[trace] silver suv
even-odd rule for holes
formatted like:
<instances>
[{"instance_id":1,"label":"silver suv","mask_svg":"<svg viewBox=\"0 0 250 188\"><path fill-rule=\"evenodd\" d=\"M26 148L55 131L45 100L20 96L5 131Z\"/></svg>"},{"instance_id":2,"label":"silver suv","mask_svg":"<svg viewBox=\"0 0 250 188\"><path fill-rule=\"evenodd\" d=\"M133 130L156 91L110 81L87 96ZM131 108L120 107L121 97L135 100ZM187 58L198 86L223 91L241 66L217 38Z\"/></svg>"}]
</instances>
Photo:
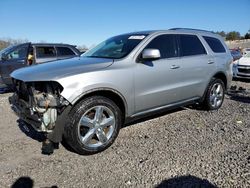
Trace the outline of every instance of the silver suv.
<instances>
[{"instance_id":1,"label":"silver suv","mask_svg":"<svg viewBox=\"0 0 250 188\"><path fill-rule=\"evenodd\" d=\"M189 104L198 103L208 110L217 110L222 105L226 88L230 86L232 77L230 67L232 60L230 52L221 37L210 32L191 29L172 29L163 31L148 31L125 34L113 37L103 42L94 48L88 51L79 58L58 61L17 70L11 75L17 92L10 99L11 106L21 119L30 124L38 131L46 133L47 137L47 144L58 143L64 139L68 145L80 154L93 154L108 148L114 141L123 124L133 119L167 108L179 107Z\"/></svg>"}]
</instances>

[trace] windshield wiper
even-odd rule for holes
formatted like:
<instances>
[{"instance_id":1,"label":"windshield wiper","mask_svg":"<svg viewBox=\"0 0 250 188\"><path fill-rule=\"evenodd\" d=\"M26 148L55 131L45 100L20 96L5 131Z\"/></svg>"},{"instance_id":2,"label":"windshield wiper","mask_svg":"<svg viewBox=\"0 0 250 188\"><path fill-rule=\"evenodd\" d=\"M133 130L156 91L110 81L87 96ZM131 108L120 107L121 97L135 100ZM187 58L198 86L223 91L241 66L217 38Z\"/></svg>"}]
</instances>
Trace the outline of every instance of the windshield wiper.
<instances>
[{"instance_id":1,"label":"windshield wiper","mask_svg":"<svg viewBox=\"0 0 250 188\"><path fill-rule=\"evenodd\" d=\"M114 59L113 57L101 56L82 56L84 57L97 58L101 58Z\"/></svg>"}]
</instances>

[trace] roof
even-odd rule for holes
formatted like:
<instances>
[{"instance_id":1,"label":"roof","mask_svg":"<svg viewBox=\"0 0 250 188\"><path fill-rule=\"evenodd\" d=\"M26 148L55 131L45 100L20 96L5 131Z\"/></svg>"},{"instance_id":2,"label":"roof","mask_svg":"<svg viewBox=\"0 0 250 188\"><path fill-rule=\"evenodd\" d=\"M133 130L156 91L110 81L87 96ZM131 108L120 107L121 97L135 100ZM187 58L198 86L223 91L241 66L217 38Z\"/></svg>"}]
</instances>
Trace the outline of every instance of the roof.
<instances>
[{"instance_id":1,"label":"roof","mask_svg":"<svg viewBox=\"0 0 250 188\"><path fill-rule=\"evenodd\" d=\"M39 46L37 45L42 46L47 46L45 45L54 46L52 45L61 46L74 46L75 48L76 45L67 44L61 43L31 43L32 45L36 45Z\"/></svg>"},{"instance_id":2,"label":"roof","mask_svg":"<svg viewBox=\"0 0 250 188\"><path fill-rule=\"evenodd\" d=\"M186 28L172 28L168 30L172 30L185 31L189 31L202 32L206 32L213 33L210 31L200 29Z\"/></svg>"},{"instance_id":3,"label":"roof","mask_svg":"<svg viewBox=\"0 0 250 188\"><path fill-rule=\"evenodd\" d=\"M168 33L166 32L173 33L177 32L180 33L194 33L198 34L196 33L202 34L200 33L205 34L212 34L216 35L216 34L210 31L198 29L188 28L170 28L172 29L158 30L153 30L141 31L128 33L126 34L135 35L149 35L155 33L165 32Z\"/></svg>"}]
</instances>

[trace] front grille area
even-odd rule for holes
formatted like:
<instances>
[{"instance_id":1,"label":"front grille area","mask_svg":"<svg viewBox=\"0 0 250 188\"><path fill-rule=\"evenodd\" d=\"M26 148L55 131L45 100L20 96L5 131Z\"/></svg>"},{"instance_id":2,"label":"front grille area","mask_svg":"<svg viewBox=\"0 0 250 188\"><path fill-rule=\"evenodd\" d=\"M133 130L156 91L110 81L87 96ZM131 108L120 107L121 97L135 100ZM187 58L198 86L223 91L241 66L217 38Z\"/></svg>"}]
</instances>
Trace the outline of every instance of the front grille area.
<instances>
[{"instance_id":1,"label":"front grille area","mask_svg":"<svg viewBox=\"0 0 250 188\"><path fill-rule=\"evenodd\" d=\"M243 73L245 73L250 74L250 69L248 69L238 68L238 72Z\"/></svg>"},{"instance_id":2,"label":"front grille area","mask_svg":"<svg viewBox=\"0 0 250 188\"><path fill-rule=\"evenodd\" d=\"M25 82L19 80L13 79L13 82L15 91L20 99L22 99L28 102L29 100L29 94L27 86L25 83Z\"/></svg>"},{"instance_id":3,"label":"front grille area","mask_svg":"<svg viewBox=\"0 0 250 188\"><path fill-rule=\"evenodd\" d=\"M248 75L241 74L237 74L237 76L241 77L250 78L250 76Z\"/></svg>"},{"instance_id":4,"label":"front grille area","mask_svg":"<svg viewBox=\"0 0 250 188\"><path fill-rule=\"evenodd\" d=\"M250 66L248 65L238 65L237 67L238 71L238 75L239 74L247 76L250 76Z\"/></svg>"}]
</instances>

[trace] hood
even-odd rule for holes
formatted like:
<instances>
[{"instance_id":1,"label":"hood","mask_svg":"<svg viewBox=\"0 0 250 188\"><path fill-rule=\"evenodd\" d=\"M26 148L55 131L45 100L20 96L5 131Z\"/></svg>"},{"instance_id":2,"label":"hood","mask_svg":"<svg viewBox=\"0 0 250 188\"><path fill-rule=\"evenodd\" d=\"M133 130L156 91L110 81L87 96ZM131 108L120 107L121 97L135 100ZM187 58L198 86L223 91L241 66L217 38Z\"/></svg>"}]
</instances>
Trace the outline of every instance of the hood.
<instances>
[{"instance_id":1,"label":"hood","mask_svg":"<svg viewBox=\"0 0 250 188\"><path fill-rule=\"evenodd\" d=\"M64 60L60 60L32 66L19 69L11 73L11 77L20 80L27 82L32 81L47 81L56 80L65 77L73 75L75 75L87 72L99 70L105 68L109 66L113 63L112 59L97 58L79 57L75 57L77 58L73 58Z\"/></svg>"},{"instance_id":2,"label":"hood","mask_svg":"<svg viewBox=\"0 0 250 188\"><path fill-rule=\"evenodd\" d=\"M250 58L248 57L242 57L240 60L239 58L238 65L249 65L250 67Z\"/></svg>"}]
</instances>

